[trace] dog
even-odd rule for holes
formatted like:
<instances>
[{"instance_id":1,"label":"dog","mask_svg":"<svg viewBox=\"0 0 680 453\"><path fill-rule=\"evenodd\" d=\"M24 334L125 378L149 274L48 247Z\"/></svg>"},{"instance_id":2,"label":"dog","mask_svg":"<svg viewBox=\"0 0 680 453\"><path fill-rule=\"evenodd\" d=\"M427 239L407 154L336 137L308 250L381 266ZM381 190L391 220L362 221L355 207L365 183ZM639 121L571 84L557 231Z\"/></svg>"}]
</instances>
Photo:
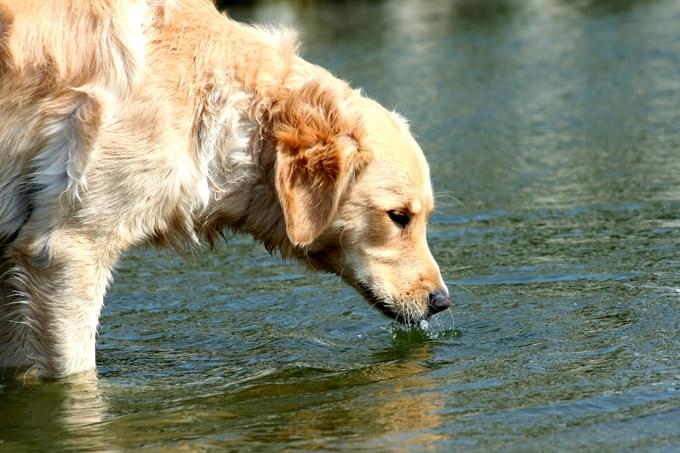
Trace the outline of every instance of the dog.
<instances>
[{"instance_id":1,"label":"dog","mask_svg":"<svg viewBox=\"0 0 680 453\"><path fill-rule=\"evenodd\" d=\"M0 0L0 367L28 367L42 377L61 377L95 368L95 343L99 314L115 263L124 250L148 244L182 250L215 244L224 230L249 233L271 252L299 260L311 269L336 273L386 316L411 325L450 307L450 296L426 241L426 225L434 203L427 162L404 119L297 54L297 39L291 30L244 25L219 12L210 0Z\"/></svg>"}]
</instances>

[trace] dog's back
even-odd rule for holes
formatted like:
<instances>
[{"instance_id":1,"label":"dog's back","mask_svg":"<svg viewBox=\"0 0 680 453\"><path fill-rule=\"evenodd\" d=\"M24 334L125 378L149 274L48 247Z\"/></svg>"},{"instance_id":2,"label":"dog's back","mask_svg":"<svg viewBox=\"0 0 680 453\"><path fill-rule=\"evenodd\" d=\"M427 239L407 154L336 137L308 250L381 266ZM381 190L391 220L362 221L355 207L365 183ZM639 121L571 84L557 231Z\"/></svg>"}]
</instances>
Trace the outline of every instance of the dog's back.
<instances>
[{"instance_id":1,"label":"dog's back","mask_svg":"<svg viewBox=\"0 0 680 453\"><path fill-rule=\"evenodd\" d=\"M101 105L94 93L97 89L117 97L123 96L133 85L143 63L145 1L92 1L46 2L38 0L1 0L0 5L0 160L0 247L9 243L26 220L38 198L62 194L76 196L87 161L91 143L101 120Z\"/></svg>"}]
</instances>

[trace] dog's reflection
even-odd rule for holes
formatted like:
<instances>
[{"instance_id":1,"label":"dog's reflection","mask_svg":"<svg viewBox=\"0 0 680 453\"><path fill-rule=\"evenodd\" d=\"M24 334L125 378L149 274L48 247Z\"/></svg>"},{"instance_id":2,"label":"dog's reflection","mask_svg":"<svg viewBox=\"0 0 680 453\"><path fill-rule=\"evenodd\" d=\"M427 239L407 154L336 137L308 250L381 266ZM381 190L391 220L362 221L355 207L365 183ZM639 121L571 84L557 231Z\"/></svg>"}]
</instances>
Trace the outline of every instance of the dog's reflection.
<instances>
[{"instance_id":1,"label":"dog's reflection","mask_svg":"<svg viewBox=\"0 0 680 453\"><path fill-rule=\"evenodd\" d=\"M391 451L425 450L435 445L437 441L442 439L438 429L442 424L443 402L426 364L432 355L432 343L396 344L391 348L376 354L376 363L360 371L370 383L360 386L356 390L348 389L346 399L341 402L328 404L326 410L319 411L318 407L310 407L291 416L291 424L304 429L296 435L303 435L307 440L323 438L324 431L331 427L342 427L353 432L359 446L389 447ZM347 447L353 445L349 441Z\"/></svg>"},{"instance_id":2,"label":"dog's reflection","mask_svg":"<svg viewBox=\"0 0 680 453\"><path fill-rule=\"evenodd\" d=\"M391 451L403 451L436 449L438 442L445 438L442 433L444 402L428 366L433 354L433 342L421 339L400 338L389 348L374 354L370 364L339 373L323 373L317 376L298 377L285 384L272 383L280 378L268 379L269 383L261 383L247 392L240 392L235 399L252 411L255 404L261 408L260 420L241 427L238 437L244 441L277 445L295 445L302 449L325 449L331 446L341 449L364 448L387 449ZM257 400L269 401L266 408Z\"/></svg>"},{"instance_id":3,"label":"dog's reflection","mask_svg":"<svg viewBox=\"0 0 680 453\"><path fill-rule=\"evenodd\" d=\"M107 405L100 389L96 372L92 371L56 381L45 381L20 374L6 373L0 376L0 439L8 450L31 450L46 451L63 450L113 451L111 439L107 435L102 423L107 417Z\"/></svg>"},{"instance_id":4,"label":"dog's reflection","mask_svg":"<svg viewBox=\"0 0 680 453\"><path fill-rule=\"evenodd\" d=\"M306 366L282 369L253 380L247 380L234 387L226 377L221 390L207 396L204 388L191 398L190 392L179 400L176 387L154 386L141 390L142 401L121 403L116 396L121 389L109 388L106 380L98 381L95 372L58 381L0 380L0 450L68 450L111 451L144 445L202 445L206 442L224 448L238 448L244 445L281 446L303 449L327 449L334 442L338 448L371 448L401 451L437 449L444 436L444 398L430 367L436 342L404 334L395 339L389 347L364 357L350 369L344 362L340 371L332 371L331 367L318 368ZM152 411L150 402L157 402Z\"/></svg>"}]
</instances>

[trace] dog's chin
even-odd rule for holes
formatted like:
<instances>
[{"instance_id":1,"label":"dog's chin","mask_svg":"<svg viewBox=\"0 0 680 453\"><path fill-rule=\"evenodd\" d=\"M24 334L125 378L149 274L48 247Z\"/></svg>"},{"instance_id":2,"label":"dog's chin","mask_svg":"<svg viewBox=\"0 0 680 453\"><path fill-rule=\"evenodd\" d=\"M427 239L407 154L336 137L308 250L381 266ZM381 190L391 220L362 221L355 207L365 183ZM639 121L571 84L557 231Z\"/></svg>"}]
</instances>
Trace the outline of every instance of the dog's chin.
<instances>
[{"instance_id":1,"label":"dog's chin","mask_svg":"<svg viewBox=\"0 0 680 453\"><path fill-rule=\"evenodd\" d=\"M397 310L390 304L375 294L369 286L362 282L356 282L353 285L364 298L369 303L371 307L375 308L387 317L405 325L417 325L421 320L426 319L426 317L408 316Z\"/></svg>"},{"instance_id":2,"label":"dog's chin","mask_svg":"<svg viewBox=\"0 0 680 453\"><path fill-rule=\"evenodd\" d=\"M419 316L412 313L406 314L396 309L393 305L375 293L368 284L355 277L355 275L343 265L339 264L341 261L335 258L334 254L330 253L316 253L312 252L305 255L303 261L311 268L317 271L332 273L338 276L351 286L357 290L370 305L387 317L402 324L410 326L419 324L421 320L427 319L430 316L427 314Z\"/></svg>"}]
</instances>

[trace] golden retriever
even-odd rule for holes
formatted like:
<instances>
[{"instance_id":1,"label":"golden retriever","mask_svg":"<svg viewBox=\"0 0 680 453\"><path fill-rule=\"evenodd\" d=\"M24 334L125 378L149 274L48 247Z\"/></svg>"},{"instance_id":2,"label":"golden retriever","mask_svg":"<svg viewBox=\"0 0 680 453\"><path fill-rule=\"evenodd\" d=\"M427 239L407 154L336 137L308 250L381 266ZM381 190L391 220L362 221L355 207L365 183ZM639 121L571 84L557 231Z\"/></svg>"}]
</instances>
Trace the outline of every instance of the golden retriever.
<instances>
[{"instance_id":1,"label":"golden retriever","mask_svg":"<svg viewBox=\"0 0 680 453\"><path fill-rule=\"evenodd\" d=\"M249 233L268 249L300 260L311 268L336 273L385 314L404 323L415 323L450 306L448 292L426 242L426 223L434 205L427 163L405 121L321 68L298 57L295 35L286 30L246 26L220 14L210 0L0 0L0 367L31 367L41 376L58 377L94 368L97 325L104 294L120 253L134 246L148 243L180 249L214 242L223 229Z\"/></svg>"}]
</instances>

